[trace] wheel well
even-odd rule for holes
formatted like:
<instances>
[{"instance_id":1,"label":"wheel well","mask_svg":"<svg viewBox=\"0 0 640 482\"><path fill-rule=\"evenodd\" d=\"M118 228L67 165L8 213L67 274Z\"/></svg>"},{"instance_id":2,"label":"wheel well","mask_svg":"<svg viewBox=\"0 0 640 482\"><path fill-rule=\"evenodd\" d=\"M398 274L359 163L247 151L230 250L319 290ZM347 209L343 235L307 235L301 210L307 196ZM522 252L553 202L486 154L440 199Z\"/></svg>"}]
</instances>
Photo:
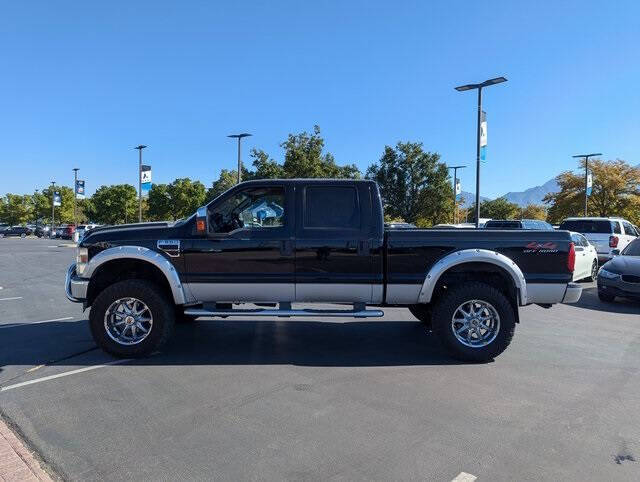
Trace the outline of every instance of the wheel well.
<instances>
[{"instance_id":1,"label":"wheel well","mask_svg":"<svg viewBox=\"0 0 640 482\"><path fill-rule=\"evenodd\" d=\"M99 266L91 278L88 289L86 306L90 306L103 289L117 282L130 279L134 279L147 280L152 282L162 289L167 296L173 301L173 295L168 280L162 271L151 263L136 259L127 258L109 261Z\"/></svg>"},{"instance_id":2,"label":"wheel well","mask_svg":"<svg viewBox=\"0 0 640 482\"><path fill-rule=\"evenodd\" d=\"M518 290L510 274L502 268L492 263L480 262L469 262L453 266L443 273L438 280L434 288L432 296L432 300L436 300L443 295L445 291L455 285L470 281L475 281L484 283L492 286L504 293L510 301L513 307L517 322L519 321L518 312Z\"/></svg>"}]
</instances>

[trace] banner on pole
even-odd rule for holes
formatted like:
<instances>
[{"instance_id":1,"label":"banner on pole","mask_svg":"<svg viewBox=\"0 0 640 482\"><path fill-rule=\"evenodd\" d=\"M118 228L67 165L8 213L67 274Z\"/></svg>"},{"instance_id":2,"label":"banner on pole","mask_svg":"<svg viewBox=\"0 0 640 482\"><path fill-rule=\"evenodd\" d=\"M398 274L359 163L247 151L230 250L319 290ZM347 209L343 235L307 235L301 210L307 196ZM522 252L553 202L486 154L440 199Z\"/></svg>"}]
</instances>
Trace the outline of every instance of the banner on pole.
<instances>
[{"instance_id":1,"label":"banner on pole","mask_svg":"<svg viewBox=\"0 0 640 482\"><path fill-rule=\"evenodd\" d=\"M456 199L459 198L459 197L461 193L461 181L458 179L456 182L455 187L455 191Z\"/></svg>"},{"instance_id":2,"label":"banner on pole","mask_svg":"<svg viewBox=\"0 0 640 482\"><path fill-rule=\"evenodd\" d=\"M152 180L152 173L150 165L142 165L140 174L141 186L141 192L143 197L147 197L149 192L151 188Z\"/></svg>"},{"instance_id":3,"label":"banner on pole","mask_svg":"<svg viewBox=\"0 0 640 482\"><path fill-rule=\"evenodd\" d=\"M61 196L59 191L54 191L53 198L53 206L61 206Z\"/></svg>"},{"instance_id":4,"label":"banner on pole","mask_svg":"<svg viewBox=\"0 0 640 482\"><path fill-rule=\"evenodd\" d=\"M591 173L588 173L587 178L587 182L586 191L588 196L590 196L592 192L593 179Z\"/></svg>"},{"instance_id":5,"label":"banner on pole","mask_svg":"<svg viewBox=\"0 0 640 482\"><path fill-rule=\"evenodd\" d=\"M76 199L85 199L85 181L83 180L77 180L76 183L75 189L75 193Z\"/></svg>"},{"instance_id":6,"label":"banner on pole","mask_svg":"<svg viewBox=\"0 0 640 482\"><path fill-rule=\"evenodd\" d=\"M482 111L481 115L480 136L480 146L484 148L487 144L487 125L486 112Z\"/></svg>"}]
</instances>

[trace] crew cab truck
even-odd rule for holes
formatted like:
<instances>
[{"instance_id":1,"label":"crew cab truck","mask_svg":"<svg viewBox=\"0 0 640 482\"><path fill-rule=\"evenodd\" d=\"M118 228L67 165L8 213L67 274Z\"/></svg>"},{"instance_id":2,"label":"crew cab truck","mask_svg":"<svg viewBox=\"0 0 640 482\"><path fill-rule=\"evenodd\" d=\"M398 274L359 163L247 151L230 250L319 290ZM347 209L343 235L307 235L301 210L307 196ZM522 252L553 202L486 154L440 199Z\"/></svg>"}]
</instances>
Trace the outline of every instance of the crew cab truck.
<instances>
[{"instance_id":1,"label":"crew cab truck","mask_svg":"<svg viewBox=\"0 0 640 482\"><path fill-rule=\"evenodd\" d=\"M365 180L328 180L298 179L242 182L201 208L189 218L173 223L147 223L98 228L89 232L78 246L77 261L69 267L66 280L67 298L90 308L90 330L97 344L112 355L123 357L145 356L159 349L170 337L174 322L190 321L199 317L260 316L346 316L358 318L383 316L383 307L406 307L430 328L454 357L466 361L487 361L499 355L510 344L518 318L518 307L535 303L549 308L552 304L577 302L581 294L581 286L571 282L576 253L568 231L507 230L458 230L384 229L382 200L376 182ZM292 303L336 303L335 310L294 308Z\"/></svg>"}]
</instances>

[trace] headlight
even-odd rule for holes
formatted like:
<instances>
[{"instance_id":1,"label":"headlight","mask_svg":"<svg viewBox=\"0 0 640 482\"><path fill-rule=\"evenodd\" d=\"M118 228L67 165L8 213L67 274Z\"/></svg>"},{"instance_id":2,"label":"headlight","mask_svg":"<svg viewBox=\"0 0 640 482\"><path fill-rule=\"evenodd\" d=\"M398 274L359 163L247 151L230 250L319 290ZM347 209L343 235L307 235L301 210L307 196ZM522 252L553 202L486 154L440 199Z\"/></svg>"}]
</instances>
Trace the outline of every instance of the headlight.
<instances>
[{"instance_id":1,"label":"headlight","mask_svg":"<svg viewBox=\"0 0 640 482\"><path fill-rule=\"evenodd\" d=\"M606 279L616 279L620 278L621 274L611 272L604 269L605 268L600 268L599 272L599 276L600 276Z\"/></svg>"},{"instance_id":2,"label":"headlight","mask_svg":"<svg viewBox=\"0 0 640 482\"><path fill-rule=\"evenodd\" d=\"M88 248L77 247L76 266L76 273L81 276L85 269L88 262Z\"/></svg>"}]
</instances>

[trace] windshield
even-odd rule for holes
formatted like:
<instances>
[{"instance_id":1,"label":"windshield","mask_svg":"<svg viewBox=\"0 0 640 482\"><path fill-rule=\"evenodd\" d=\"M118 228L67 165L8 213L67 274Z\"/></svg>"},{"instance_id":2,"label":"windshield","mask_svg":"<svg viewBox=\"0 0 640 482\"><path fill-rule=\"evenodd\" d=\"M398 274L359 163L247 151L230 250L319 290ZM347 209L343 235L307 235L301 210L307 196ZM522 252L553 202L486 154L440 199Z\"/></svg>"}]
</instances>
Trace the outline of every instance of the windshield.
<instances>
[{"instance_id":1,"label":"windshield","mask_svg":"<svg viewBox=\"0 0 640 482\"><path fill-rule=\"evenodd\" d=\"M493 228L506 229L519 229L522 227L522 223L520 221L512 220L501 220L503 221L497 220L499 221L489 221L485 224L485 228L489 229Z\"/></svg>"},{"instance_id":2,"label":"windshield","mask_svg":"<svg viewBox=\"0 0 640 482\"><path fill-rule=\"evenodd\" d=\"M622 252L621 254L627 256L640 256L640 238L638 238L630 243Z\"/></svg>"},{"instance_id":3,"label":"windshield","mask_svg":"<svg viewBox=\"0 0 640 482\"><path fill-rule=\"evenodd\" d=\"M583 233L594 233L611 234L613 230L611 221L605 220L568 220L561 223L559 229Z\"/></svg>"}]
</instances>

